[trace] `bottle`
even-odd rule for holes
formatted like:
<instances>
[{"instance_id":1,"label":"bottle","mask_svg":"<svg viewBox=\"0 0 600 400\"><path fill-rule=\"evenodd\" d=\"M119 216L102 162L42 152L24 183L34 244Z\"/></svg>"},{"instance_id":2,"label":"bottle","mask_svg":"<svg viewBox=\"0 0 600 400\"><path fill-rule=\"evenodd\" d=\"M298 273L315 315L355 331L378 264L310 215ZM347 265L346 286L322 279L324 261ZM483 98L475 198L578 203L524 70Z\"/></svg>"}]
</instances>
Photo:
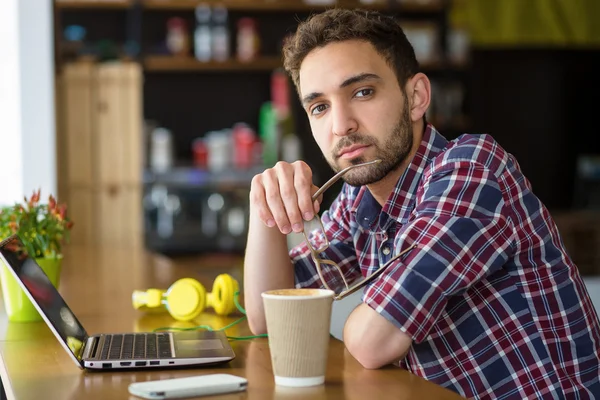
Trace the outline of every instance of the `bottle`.
<instances>
[{"instance_id":1,"label":"bottle","mask_svg":"<svg viewBox=\"0 0 600 400\"><path fill-rule=\"evenodd\" d=\"M290 112L291 107L290 100L290 83L289 78L283 69L279 68L272 72L270 85L271 99L280 119L284 119Z\"/></svg>"},{"instance_id":2,"label":"bottle","mask_svg":"<svg viewBox=\"0 0 600 400\"><path fill-rule=\"evenodd\" d=\"M224 61L230 58L230 38L228 24L228 12L226 8L222 6L218 6L213 9L212 46L212 51L213 59L217 61Z\"/></svg>"},{"instance_id":3,"label":"bottle","mask_svg":"<svg viewBox=\"0 0 600 400\"><path fill-rule=\"evenodd\" d=\"M299 138L295 133L295 124L291 109L290 82L289 78L282 69L277 69L272 73L271 80L271 100L277 116L280 145L280 156L283 161L289 162L293 162L301 158L301 146Z\"/></svg>"},{"instance_id":4,"label":"bottle","mask_svg":"<svg viewBox=\"0 0 600 400\"><path fill-rule=\"evenodd\" d=\"M199 4L195 10L196 21L197 25L194 34L194 50L195 58L199 61L205 62L210 61L212 56L211 51L211 30L210 26L211 10L209 6L205 4Z\"/></svg>"},{"instance_id":5,"label":"bottle","mask_svg":"<svg viewBox=\"0 0 600 400\"><path fill-rule=\"evenodd\" d=\"M177 17L171 17L167 23L167 35L166 42L168 50L174 55L181 56L186 56L189 52L189 38L185 21L181 18Z\"/></svg>"},{"instance_id":6,"label":"bottle","mask_svg":"<svg viewBox=\"0 0 600 400\"><path fill-rule=\"evenodd\" d=\"M301 146L300 140L297 135L291 133L283 136L281 143L281 159L286 162L291 163L296 161L302 159Z\"/></svg>"},{"instance_id":7,"label":"bottle","mask_svg":"<svg viewBox=\"0 0 600 400\"><path fill-rule=\"evenodd\" d=\"M226 129L219 131L212 131L206 134L206 143L208 152L207 159L207 165L209 170L215 172L225 171L230 165L232 155L231 132Z\"/></svg>"},{"instance_id":8,"label":"bottle","mask_svg":"<svg viewBox=\"0 0 600 400\"><path fill-rule=\"evenodd\" d=\"M244 62L253 60L257 56L259 47L259 41L256 22L253 18L245 17L238 20L237 45L237 56L239 60Z\"/></svg>"},{"instance_id":9,"label":"bottle","mask_svg":"<svg viewBox=\"0 0 600 400\"><path fill-rule=\"evenodd\" d=\"M262 142L262 148L263 164L270 167L274 165L279 161L280 141L280 127L279 120L276 109L271 102L266 102L262 104L259 113L259 135Z\"/></svg>"},{"instance_id":10,"label":"bottle","mask_svg":"<svg viewBox=\"0 0 600 400\"><path fill-rule=\"evenodd\" d=\"M199 137L192 141L192 149L194 165L195 167L203 169L207 167L208 159L208 150L207 146L203 137Z\"/></svg>"},{"instance_id":11,"label":"bottle","mask_svg":"<svg viewBox=\"0 0 600 400\"><path fill-rule=\"evenodd\" d=\"M234 151L233 160L236 168L241 169L250 168L254 163L253 155L254 148L254 144L256 140L256 135L253 129L248 125L244 123L238 123L234 125L232 133L233 137L233 147Z\"/></svg>"},{"instance_id":12,"label":"bottle","mask_svg":"<svg viewBox=\"0 0 600 400\"><path fill-rule=\"evenodd\" d=\"M156 127L151 134L150 157L150 167L153 171L160 172L165 172L173 166L173 139L171 130L161 127Z\"/></svg>"}]
</instances>

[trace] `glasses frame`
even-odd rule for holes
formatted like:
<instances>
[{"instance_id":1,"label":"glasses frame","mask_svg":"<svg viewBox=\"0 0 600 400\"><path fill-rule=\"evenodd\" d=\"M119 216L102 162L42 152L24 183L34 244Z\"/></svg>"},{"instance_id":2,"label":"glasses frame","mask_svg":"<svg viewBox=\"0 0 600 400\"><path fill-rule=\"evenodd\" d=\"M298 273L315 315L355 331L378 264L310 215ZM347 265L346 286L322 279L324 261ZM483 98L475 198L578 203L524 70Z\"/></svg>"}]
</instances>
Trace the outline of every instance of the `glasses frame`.
<instances>
[{"instance_id":1,"label":"glasses frame","mask_svg":"<svg viewBox=\"0 0 600 400\"><path fill-rule=\"evenodd\" d=\"M303 234L308 247L311 253L311 257L316 267L320 279L326 289L334 291L329 286L323 276L321 266L322 264L331 265L337 270L343 281L346 289L339 293L334 295L334 300L340 300L355 292L380 275L393 262L417 246L413 245L404 250L390 259L382 266L370 275L357 282L351 286L349 286L339 265L335 262L330 260L323 259L318 255L326 250L330 244L320 217L316 214L311 221L318 220L325 242L316 250L312 245L307 235L306 229L303 230ZM355 168L379 163L382 161L378 159L377 160L349 166L337 173L312 195L313 204L318 197L342 177L347 172Z\"/></svg>"}]
</instances>

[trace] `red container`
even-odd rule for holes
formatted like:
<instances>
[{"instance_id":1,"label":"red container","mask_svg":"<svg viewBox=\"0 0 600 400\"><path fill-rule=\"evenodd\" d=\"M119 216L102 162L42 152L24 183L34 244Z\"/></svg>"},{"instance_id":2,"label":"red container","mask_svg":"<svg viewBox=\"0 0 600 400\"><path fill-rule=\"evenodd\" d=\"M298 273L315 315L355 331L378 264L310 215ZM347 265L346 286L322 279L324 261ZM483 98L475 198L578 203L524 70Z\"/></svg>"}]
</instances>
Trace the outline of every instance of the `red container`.
<instances>
[{"instance_id":1,"label":"red container","mask_svg":"<svg viewBox=\"0 0 600 400\"><path fill-rule=\"evenodd\" d=\"M206 144L202 138L198 138L193 141L192 146L194 165L199 168L206 168L207 164L208 156L208 150Z\"/></svg>"},{"instance_id":2,"label":"red container","mask_svg":"<svg viewBox=\"0 0 600 400\"><path fill-rule=\"evenodd\" d=\"M233 129L234 157L234 165L238 168L248 168L254 164L254 146L257 139L254 130L245 124L236 124Z\"/></svg>"}]
</instances>

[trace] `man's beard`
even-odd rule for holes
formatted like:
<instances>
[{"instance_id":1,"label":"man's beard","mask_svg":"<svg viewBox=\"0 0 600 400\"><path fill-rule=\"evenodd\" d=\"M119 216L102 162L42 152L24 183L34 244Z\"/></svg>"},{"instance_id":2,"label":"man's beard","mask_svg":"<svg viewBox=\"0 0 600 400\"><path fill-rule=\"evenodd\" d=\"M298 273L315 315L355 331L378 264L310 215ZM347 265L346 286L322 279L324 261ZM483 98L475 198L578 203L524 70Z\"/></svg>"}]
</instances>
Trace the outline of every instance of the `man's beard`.
<instances>
[{"instance_id":1,"label":"man's beard","mask_svg":"<svg viewBox=\"0 0 600 400\"><path fill-rule=\"evenodd\" d=\"M403 111L399 119L382 147L375 138L357 133L342 137L333 150L333 159L336 160L336 156L344 148L355 144L366 145L370 145L376 148L376 153L373 159L366 159L362 156L351 159L350 163L354 165L381 158L382 162L372 165L357 168L346 173L343 178L349 185L356 186L366 185L375 183L383 179L386 175L399 167L405 160L411 150L413 143L413 138L412 127L408 107L408 101L405 96ZM342 168L337 161L327 161L335 172L339 172Z\"/></svg>"}]
</instances>

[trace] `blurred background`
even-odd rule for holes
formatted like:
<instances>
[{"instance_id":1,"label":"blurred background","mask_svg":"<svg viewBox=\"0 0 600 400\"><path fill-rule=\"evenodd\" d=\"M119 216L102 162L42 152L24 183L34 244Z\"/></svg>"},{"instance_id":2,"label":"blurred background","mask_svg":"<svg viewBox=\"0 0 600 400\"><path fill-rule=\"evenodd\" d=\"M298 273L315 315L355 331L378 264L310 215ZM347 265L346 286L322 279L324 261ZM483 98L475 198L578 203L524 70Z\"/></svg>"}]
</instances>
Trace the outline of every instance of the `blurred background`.
<instances>
[{"instance_id":1,"label":"blurred background","mask_svg":"<svg viewBox=\"0 0 600 400\"><path fill-rule=\"evenodd\" d=\"M382 11L398 17L416 51L422 69L433 82L433 101L427 117L449 140L463 133L488 133L517 158L533 189L553 214L571 256L590 285L599 285L592 291L600 296L600 228L600 137L594 114L600 79L600 28L592 19L600 14L600 2L593 0L65 0L8 0L0 17L3 56L0 60L0 117L4 122L1 178L7 183L0 197L0 203L9 203L41 186L69 204L70 217L75 221L71 242L82 244L136 245L170 256L204 254L243 255L248 221L248 194L251 177L280 160L305 160L313 169L317 186L323 184L332 174L314 141L291 82L281 69L281 48L284 38L295 30L299 20L333 5ZM329 190L325 206L331 203L336 190Z\"/></svg>"}]
</instances>

